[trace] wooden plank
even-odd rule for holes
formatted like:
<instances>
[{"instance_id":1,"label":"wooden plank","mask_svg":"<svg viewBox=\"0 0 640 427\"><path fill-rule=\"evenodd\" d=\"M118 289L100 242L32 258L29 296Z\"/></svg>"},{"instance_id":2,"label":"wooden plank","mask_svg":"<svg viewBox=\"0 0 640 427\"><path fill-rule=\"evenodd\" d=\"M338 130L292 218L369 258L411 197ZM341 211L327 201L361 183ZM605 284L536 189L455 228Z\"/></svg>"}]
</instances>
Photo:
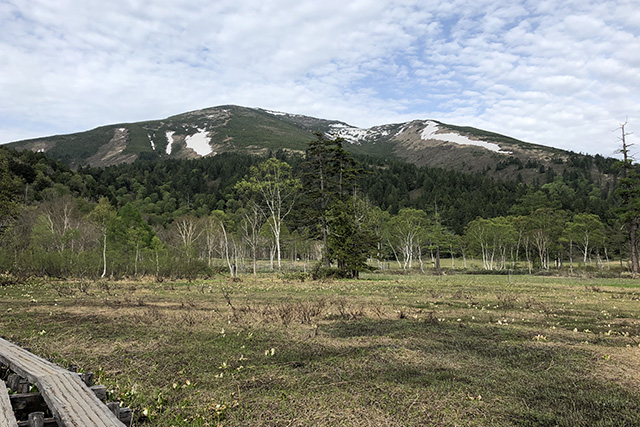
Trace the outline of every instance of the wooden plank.
<instances>
[{"instance_id":1,"label":"wooden plank","mask_svg":"<svg viewBox=\"0 0 640 427\"><path fill-rule=\"evenodd\" d=\"M9 399L8 391L4 382L5 381L0 380L0 426L14 427L17 426L17 421L15 417L11 403Z\"/></svg>"},{"instance_id":2,"label":"wooden plank","mask_svg":"<svg viewBox=\"0 0 640 427\"><path fill-rule=\"evenodd\" d=\"M8 395L15 412L19 411L24 412L43 411L47 406L42 396L38 391L33 393L21 393ZM99 385L94 385L90 387L92 391L100 401L105 402L107 393L105 386Z\"/></svg>"},{"instance_id":3,"label":"wooden plank","mask_svg":"<svg viewBox=\"0 0 640 427\"><path fill-rule=\"evenodd\" d=\"M58 425L54 417L50 417L48 418L44 418L44 427L58 427ZM18 427L30 427L29 421L25 420L26 421L19 421L18 423Z\"/></svg>"},{"instance_id":4,"label":"wooden plank","mask_svg":"<svg viewBox=\"0 0 640 427\"><path fill-rule=\"evenodd\" d=\"M25 350L18 346L0 338L0 362L9 366L12 370L36 385L60 426L65 427L84 427L88 426L103 427L120 427L125 426L117 418L95 395L81 380L78 375L70 372Z\"/></svg>"}]
</instances>

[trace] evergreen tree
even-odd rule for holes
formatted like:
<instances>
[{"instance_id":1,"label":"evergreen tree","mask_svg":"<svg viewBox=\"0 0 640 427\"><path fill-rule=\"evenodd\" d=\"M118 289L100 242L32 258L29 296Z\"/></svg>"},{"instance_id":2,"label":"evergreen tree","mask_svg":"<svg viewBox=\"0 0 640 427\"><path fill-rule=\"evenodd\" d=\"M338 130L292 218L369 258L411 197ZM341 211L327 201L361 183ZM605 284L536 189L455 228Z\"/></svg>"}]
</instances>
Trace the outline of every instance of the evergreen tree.
<instances>
[{"instance_id":1,"label":"evergreen tree","mask_svg":"<svg viewBox=\"0 0 640 427\"><path fill-rule=\"evenodd\" d=\"M338 268L342 271L345 277L357 278L360 271L369 269L367 262L368 258L376 253L378 240L369 216L370 208L364 201L358 198L349 198L345 200L335 200L327 212L327 223L329 232L327 240L331 261L335 260Z\"/></svg>"},{"instance_id":2,"label":"evergreen tree","mask_svg":"<svg viewBox=\"0 0 640 427\"><path fill-rule=\"evenodd\" d=\"M455 239L454 233L441 223L440 215L436 211L431 222L428 227L427 232L427 240L429 241L431 249L435 250L435 266L437 274L442 274L440 261L441 253L441 248L451 247ZM452 258L453 254L451 254Z\"/></svg>"},{"instance_id":3,"label":"evergreen tree","mask_svg":"<svg viewBox=\"0 0 640 427\"><path fill-rule=\"evenodd\" d=\"M20 192L22 184L21 179L9 170L9 162L4 150L0 152L0 235L1 237L5 230L13 220L20 212L20 206L17 196Z\"/></svg>"},{"instance_id":4,"label":"evergreen tree","mask_svg":"<svg viewBox=\"0 0 640 427\"><path fill-rule=\"evenodd\" d=\"M306 207L308 223L319 224L324 249L323 254L325 265L329 267L331 256L328 242L329 230L327 217L329 207L336 201L343 201L350 196L357 176L361 171L351 156L342 146L344 138L326 139L322 134L316 133L317 139L309 143L305 157L305 161L302 166L303 172L302 179L306 197L308 202Z\"/></svg>"}]
</instances>

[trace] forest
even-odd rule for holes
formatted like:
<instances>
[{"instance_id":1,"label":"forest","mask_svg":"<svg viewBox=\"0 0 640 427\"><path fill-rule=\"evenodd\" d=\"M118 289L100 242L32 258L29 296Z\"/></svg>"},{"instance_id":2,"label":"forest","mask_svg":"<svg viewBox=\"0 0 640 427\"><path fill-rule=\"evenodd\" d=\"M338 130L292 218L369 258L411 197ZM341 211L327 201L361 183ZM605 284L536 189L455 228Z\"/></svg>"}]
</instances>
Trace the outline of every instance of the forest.
<instances>
[{"instance_id":1,"label":"forest","mask_svg":"<svg viewBox=\"0 0 640 427\"><path fill-rule=\"evenodd\" d=\"M638 173L632 162L584 156L584 167L561 175L534 164L517 165L521 168L537 168L539 177L532 182L493 180L484 176L416 166L396 160L359 156L346 150L341 139L330 140L319 135L303 153L276 151L263 157L231 152L195 160L144 160L103 168L80 168L75 171L41 153L0 148L0 270L7 277L31 276L88 278L154 277L158 280L184 278L191 280L216 274L257 273L261 271L299 272L315 276L357 277L360 271L379 269L427 273L474 272L535 273L589 271L594 274L617 275L627 271L637 273ZM606 173L605 178L592 179L593 168Z\"/></svg>"}]
</instances>

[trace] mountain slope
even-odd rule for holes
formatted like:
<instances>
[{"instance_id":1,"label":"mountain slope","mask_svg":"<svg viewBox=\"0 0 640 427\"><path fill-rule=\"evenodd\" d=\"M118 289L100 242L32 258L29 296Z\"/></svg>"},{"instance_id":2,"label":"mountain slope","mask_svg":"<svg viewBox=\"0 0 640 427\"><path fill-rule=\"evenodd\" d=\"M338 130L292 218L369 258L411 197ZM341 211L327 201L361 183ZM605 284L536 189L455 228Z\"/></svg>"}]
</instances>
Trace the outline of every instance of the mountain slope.
<instances>
[{"instance_id":1,"label":"mountain slope","mask_svg":"<svg viewBox=\"0 0 640 427\"><path fill-rule=\"evenodd\" d=\"M501 179L519 179L531 181L546 173L546 179L573 167L590 168L596 173L606 172L613 162L600 157L596 165L591 157L553 148L528 143L505 136L473 128L450 125L432 120L416 120L406 123L390 124L361 129L339 121L237 106L220 106L190 112L155 121L109 125L85 132L20 141L8 144L14 148L43 152L74 167L87 165L100 167L132 162L137 159L192 158L215 155L224 152L241 152L261 154L282 149L302 152L309 141L315 138L314 133L319 132L331 137L343 137L348 143L347 148L356 153L385 158L396 158L421 166L439 167L470 173L481 173Z\"/></svg>"}]
</instances>

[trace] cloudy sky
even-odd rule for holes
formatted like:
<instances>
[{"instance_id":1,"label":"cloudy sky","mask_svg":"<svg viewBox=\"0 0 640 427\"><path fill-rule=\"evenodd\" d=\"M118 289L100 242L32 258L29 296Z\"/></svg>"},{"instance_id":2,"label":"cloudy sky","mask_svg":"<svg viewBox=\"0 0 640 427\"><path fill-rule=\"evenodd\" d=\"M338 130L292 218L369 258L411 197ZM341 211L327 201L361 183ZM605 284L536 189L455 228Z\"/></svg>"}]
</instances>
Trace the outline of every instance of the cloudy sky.
<instances>
[{"instance_id":1,"label":"cloudy sky","mask_svg":"<svg viewBox=\"0 0 640 427\"><path fill-rule=\"evenodd\" d=\"M475 126L531 142L610 157L618 147L618 125L626 120L631 142L640 140L640 7L638 0L339 0L108 0L0 0L0 142L86 130L100 125L154 119L211 106L233 104L341 120L360 127L418 119L434 119L453 124Z\"/></svg>"}]
</instances>

